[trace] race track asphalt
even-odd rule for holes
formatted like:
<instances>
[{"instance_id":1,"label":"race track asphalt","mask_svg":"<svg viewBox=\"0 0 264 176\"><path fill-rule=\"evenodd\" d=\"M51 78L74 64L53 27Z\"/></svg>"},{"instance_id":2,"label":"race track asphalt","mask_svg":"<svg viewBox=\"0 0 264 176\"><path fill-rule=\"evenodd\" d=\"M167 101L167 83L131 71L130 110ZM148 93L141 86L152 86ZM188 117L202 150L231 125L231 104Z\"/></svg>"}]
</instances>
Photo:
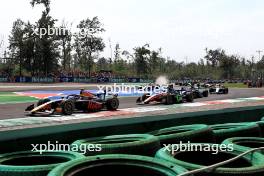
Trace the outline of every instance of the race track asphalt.
<instances>
[{"instance_id":1,"label":"race track asphalt","mask_svg":"<svg viewBox=\"0 0 264 176\"><path fill-rule=\"evenodd\" d=\"M264 96L264 89L262 88L258 89L252 88L254 89L242 88L240 89L229 89L229 94L225 95L210 95L207 98L195 99L195 102L199 102L215 100L231 99L240 98L256 97L260 96ZM28 105L33 104L31 103L18 103L16 104L1 104L0 107L0 120L5 119L21 118L25 117L24 110ZM120 97L120 108L125 108L138 107L143 105L139 105L135 104L137 97ZM55 88L51 88L48 90L64 90L62 88L58 88L54 89ZM81 84L79 87L83 87ZM149 106L151 105L146 105Z\"/></svg>"}]
</instances>

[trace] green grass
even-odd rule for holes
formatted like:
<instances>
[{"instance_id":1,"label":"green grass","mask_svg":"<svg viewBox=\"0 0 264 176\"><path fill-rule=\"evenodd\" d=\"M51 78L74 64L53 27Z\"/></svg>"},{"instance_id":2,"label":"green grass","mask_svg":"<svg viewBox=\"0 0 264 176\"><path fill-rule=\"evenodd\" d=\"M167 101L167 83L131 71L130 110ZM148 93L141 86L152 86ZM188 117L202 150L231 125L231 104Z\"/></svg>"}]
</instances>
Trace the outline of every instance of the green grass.
<instances>
[{"instance_id":1,"label":"green grass","mask_svg":"<svg viewBox=\"0 0 264 176\"><path fill-rule=\"evenodd\" d=\"M226 83L223 85L229 88L247 88L248 86L242 83Z\"/></svg>"},{"instance_id":2,"label":"green grass","mask_svg":"<svg viewBox=\"0 0 264 176\"><path fill-rule=\"evenodd\" d=\"M31 102L36 101L37 99L32 97L26 96L17 95L17 94L10 92L0 92L0 104L16 103Z\"/></svg>"},{"instance_id":3,"label":"green grass","mask_svg":"<svg viewBox=\"0 0 264 176\"><path fill-rule=\"evenodd\" d=\"M0 96L3 95L15 95L15 93L11 92L0 92Z\"/></svg>"}]
</instances>

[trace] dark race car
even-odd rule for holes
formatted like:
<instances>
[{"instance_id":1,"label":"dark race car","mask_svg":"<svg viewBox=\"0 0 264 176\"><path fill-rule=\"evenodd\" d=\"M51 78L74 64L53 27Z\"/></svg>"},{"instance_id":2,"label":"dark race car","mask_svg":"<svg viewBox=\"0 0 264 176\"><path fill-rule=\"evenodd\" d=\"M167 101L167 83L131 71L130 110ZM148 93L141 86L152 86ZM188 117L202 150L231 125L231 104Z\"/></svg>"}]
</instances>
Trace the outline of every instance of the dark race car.
<instances>
[{"instance_id":1,"label":"dark race car","mask_svg":"<svg viewBox=\"0 0 264 176\"><path fill-rule=\"evenodd\" d=\"M117 93L110 98L106 98L106 93L101 93L95 94L82 90L81 90L79 95L77 94L68 95L55 100L46 99L42 99L38 101L37 106L33 104L27 107L25 111L30 115L52 115L54 114L69 115L73 114L75 112L94 112L104 110L109 110L113 111L118 109L119 105L119 101L117 97Z\"/></svg>"},{"instance_id":2,"label":"dark race car","mask_svg":"<svg viewBox=\"0 0 264 176\"><path fill-rule=\"evenodd\" d=\"M207 89L198 87L192 87L191 90L193 93L194 94L194 98L199 98L208 97L209 93L209 91Z\"/></svg>"},{"instance_id":3,"label":"dark race car","mask_svg":"<svg viewBox=\"0 0 264 176\"><path fill-rule=\"evenodd\" d=\"M228 94L229 93L229 89L226 87L222 85L213 85L215 86L211 86L209 89L209 93L212 94Z\"/></svg>"},{"instance_id":4,"label":"dark race car","mask_svg":"<svg viewBox=\"0 0 264 176\"><path fill-rule=\"evenodd\" d=\"M192 92L194 99L206 97L208 97L209 93L209 90L204 86L199 85L201 84L188 84L188 86L184 87L182 87L182 90L186 90L187 91Z\"/></svg>"},{"instance_id":5,"label":"dark race car","mask_svg":"<svg viewBox=\"0 0 264 176\"><path fill-rule=\"evenodd\" d=\"M176 90L171 87L168 87L168 91L167 92L163 92L151 95L150 93L147 93L142 96L138 98L136 102L139 104L148 104L153 102L158 103L167 104L167 105L180 103L187 102L193 102L193 95L191 92L183 90Z\"/></svg>"}]
</instances>

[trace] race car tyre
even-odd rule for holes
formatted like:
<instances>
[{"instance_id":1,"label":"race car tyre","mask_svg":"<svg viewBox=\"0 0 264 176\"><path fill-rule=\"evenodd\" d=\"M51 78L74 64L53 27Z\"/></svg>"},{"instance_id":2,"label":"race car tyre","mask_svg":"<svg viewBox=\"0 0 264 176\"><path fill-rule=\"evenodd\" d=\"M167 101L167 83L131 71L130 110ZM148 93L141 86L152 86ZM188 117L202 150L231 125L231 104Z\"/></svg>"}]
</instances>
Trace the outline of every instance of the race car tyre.
<instances>
[{"instance_id":1,"label":"race car tyre","mask_svg":"<svg viewBox=\"0 0 264 176\"><path fill-rule=\"evenodd\" d=\"M210 88L209 91L209 92L211 95L214 91L214 89Z\"/></svg>"},{"instance_id":2,"label":"race car tyre","mask_svg":"<svg viewBox=\"0 0 264 176\"><path fill-rule=\"evenodd\" d=\"M209 128L209 126L202 124L196 124L192 125L178 126L167 128L166 128L150 132L149 134L151 134L158 137L160 141L161 145L167 144L165 145L172 144L176 144L180 142L199 142L210 143L215 142L213 132L211 128Z\"/></svg>"},{"instance_id":3,"label":"race car tyre","mask_svg":"<svg viewBox=\"0 0 264 176\"><path fill-rule=\"evenodd\" d=\"M103 154L132 154L139 155L154 156L156 152L156 151L160 149L160 143L158 138L152 135L148 134L130 134L126 135L117 135L101 137L90 138L86 139L78 140L72 143L72 148L87 146L86 148L90 146L94 146L94 147L100 148L96 150L87 150L85 153L86 156L96 155Z\"/></svg>"},{"instance_id":4,"label":"race car tyre","mask_svg":"<svg viewBox=\"0 0 264 176\"><path fill-rule=\"evenodd\" d=\"M49 152L43 152L41 155L40 152L24 151L26 152L18 152L14 153L2 154L0 157L0 175L3 176L46 176L52 169L65 162L79 158L84 158L83 154L72 152L61 152L57 151Z\"/></svg>"},{"instance_id":5,"label":"race car tyre","mask_svg":"<svg viewBox=\"0 0 264 176\"><path fill-rule=\"evenodd\" d=\"M209 92L207 91L203 91L203 97L208 97Z\"/></svg>"},{"instance_id":6,"label":"race car tyre","mask_svg":"<svg viewBox=\"0 0 264 176\"><path fill-rule=\"evenodd\" d=\"M107 175L111 176L115 175L120 176L120 175L131 176L175 176L187 172L187 170L181 167L162 160L157 159L149 157L133 155L126 155L120 154L118 155L102 155L84 158L74 160L67 163L61 165L50 172L47 176L80 176L89 175L93 176L98 175L98 176Z\"/></svg>"},{"instance_id":7,"label":"race car tyre","mask_svg":"<svg viewBox=\"0 0 264 176\"><path fill-rule=\"evenodd\" d=\"M259 126L255 123L227 123L229 124L224 124L212 125L210 126L212 129L214 133L215 138L217 143L222 143L225 139L235 137L261 137L261 132Z\"/></svg>"},{"instance_id":8,"label":"race car tyre","mask_svg":"<svg viewBox=\"0 0 264 176\"><path fill-rule=\"evenodd\" d=\"M167 100L168 105L175 104L176 103L180 103L178 99L174 97L176 96L174 95L168 95Z\"/></svg>"},{"instance_id":9,"label":"race car tyre","mask_svg":"<svg viewBox=\"0 0 264 176\"><path fill-rule=\"evenodd\" d=\"M51 100L47 98L45 99L40 99L37 104L37 106L39 106L46 103L51 101Z\"/></svg>"},{"instance_id":10,"label":"race car tyre","mask_svg":"<svg viewBox=\"0 0 264 176\"><path fill-rule=\"evenodd\" d=\"M196 94L197 98L203 98L203 94L201 92L197 91Z\"/></svg>"},{"instance_id":11,"label":"race car tyre","mask_svg":"<svg viewBox=\"0 0 264 176\"><path fill-rule=\"evenodd\" d=\"M108 110L112 110L113 111L118 109L119 105L119 100L116 98L110 98L112 99L108 99L106 102L107 111Z\"/></svg>"},{"instance_id":12,"label":"race car tyre","mask_svg":"<svg viewBox=\"0 0 264 176\"><path fill-rule=\"evenodd\" d=\"M196 143L194 148L197 150L182 150L180 151L174 146L167 147L159 150L156 155L156 158L171 162L173 164L181 166L189 170L194 170L203 168L218 163L231 159L244 152L249 151L244 149L232 149L232 147L229 147L222 144L221 145L217 144L202 144ZM262 154L258 152L253 152L255 153L250 153L234 161L217 168L200 171L199 173L195 173L195 176L256 176L263 176L264 170L264 158ZM222 149L225 147L225 150Z\"/></svg>"},{"instance_id":13,"label":"race car tyre","mask_svg":"<svg viewBox=\"0 0 264 176\"><path fill-rule=\"evenodd\" d=\"M242 149L240 148L247 150L251 150L249 149L264 147L264 140L263 138L247 137L236 137L234 138L225 139L227 140L223 141L223 144L230 145L232 145L234 149ZM264 154L264 151L261 151L262 154Z\"/></svg>"},{"instance_id":14,"label":"race car tyre","mask_svg":"<svg viewBox=\"0 0 264 176\"><path fill-rule=\"evenodd\" d=\"M229 89L227 87L225 90L225 94L228 94L229 93Z\"/></svg>"},{"instance_id":15,"label":"race car tyre","mask_svg":"<svg viewBox=\"0 0 264 176\"><path fill-rule=\"evenodd\" d=\"M164 96L161 100L161 103L167 105L169 105L173 104L173 99L172 95L168 95ZM176 103L176 102L175 101L175 103Z\"/></svg>"},{"instance_id":16,"label":"race car tyre","mask_svg":"<svg viewBox=\"0 0 264 176\"><path fill-rule=\"evenodd\" d=\"M167 104L167 97L166 96L161 99L161 104Z\"/></svg>"},{"instance_id":17,"label":"race car tyre","mask_svg":"<svg viewBox=\"0 0 264 176\"><path fill-rule=\"evenodd\" d=\"M188 93L190 94L186 94L186 101L189 102L193 102L194 100L194 98L193 93Z\"/></svg>"},{"instance_id":18,"label":"race car tyre","mask_svg":"<svg viewBox=\"0 0 264 176\"><path fill-rule=\"evenodd\" d=\"M74 102L71 100L67 100L61 103L63 104L61 105L62 109L62 113L65 115L72 115L74 111L75 107Z\"/></svg>"}]
</instances>

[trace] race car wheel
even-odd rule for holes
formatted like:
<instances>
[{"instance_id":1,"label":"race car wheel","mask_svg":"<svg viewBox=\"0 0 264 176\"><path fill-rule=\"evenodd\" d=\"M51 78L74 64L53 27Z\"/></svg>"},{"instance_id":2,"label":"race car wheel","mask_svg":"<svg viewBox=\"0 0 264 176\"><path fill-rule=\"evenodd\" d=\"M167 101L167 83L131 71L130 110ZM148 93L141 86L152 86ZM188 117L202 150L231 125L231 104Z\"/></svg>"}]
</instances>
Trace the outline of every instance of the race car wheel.
<instances>
[{"instance_id":1,"label":"race car wheel","mask_svg":"<svg viewBox=\"0 0 264 176\"><path fill-rule=\"evenodd\" d=\"M162 98L161 103L163 104L167 104L167 100L166 96Z\"/></svg>"},{"instance_id":2,"label":"race car wheel","mask_svg":"<svg viewBox=\"0 0 264 176\"><path fill-rule=\"evenodd\" d=\"M46 103L51 101L51 100L47 98L45 99L40 99L37 104L37 106L39 106Z\"/></svg>"},{"instance_id":3,"label":"race car wheel","mask_svg":"<svg viewBox=\"0 0 264 176\"><path fill-rule=\"evenodd\" d=\"M119 100L116 98L111 98L113 99L108 99L106 103L107 109L108 110L117 110L119 106Z\"/></svg>"},{"instance_id":4,"label":"race car wheel","mask_svg":"<svg viewBox=\"0 0 264 176\"><path fill-rule=\"evenodd\" d=\"M211 88L209 90L210 95L211 94L215 91Z\"/></svg>"},{"instance_id":5,"label":"race car wheel","mask_svg":"<svg viewBox=\"0 0 264 176\"><path fill-rule=\"evenodd\" d=\"M203 91L203 97L208 97L209 92L206 90L207 91Z\"/></svg>"},{"instance_id":6,"label":"race car wheel","mask_svg":"<svg viewBox=\"0 0 264 176\"><path fill-rule=\"evenodd\" d=\"M189 102L193 102L194 98L194 97L192 93L188 94L186 96L186 101Z\"/></svg>"},{"instance_id":7,"label":"race car wheel","mask_svg":"<svg viewBox=\"0 0 264 176\"><path fill-rule=\"evenodd\" d=\"M196 94L197 98L203 98L203 94L201 92L197 91Z\"/></svg>"},{"instance_id":8,"label":"race car wheel","mask_svg":"<svg viewBox=\"0 0 264 176\"><path fill-rule=\"evenodd\" d=\"M173 95L168 95L164 97L166 99L165 103L166 105L170 105L173 104Z\"/></svg>"},{"instance_id":9,"label":"race car wheel","mask_svg":"<svg viewBox=\"0 0 264 176\"><path fill-rule=\"evenodd\" d=\"M227 94L228 94L229 91L228 88L226 88L224 93Z\"/></svg>"},{"instance_id":10,"label":"race car wheel","mask_svg":"<svg viewBox=\"0 0 264 176\"><path fill-rule=\"evenodd\" d=\"M162 96L161 103L167 105L172 104L173 98L172 100L172 96L168 95L167 95L163 97Z\"/></svg>"},{"instance_id":11,"label":"race car wheel","mask_svg":"<svg viewBox=\"0 0 264 176\"><path fill-rule=\"evenodd\" d=\"M62 105L62 113L65 115L72 115L72 114L74 110L74 102L71 100L67 100L63 102L62 103L61 107Z\"/></svg>"}]
</instances>

